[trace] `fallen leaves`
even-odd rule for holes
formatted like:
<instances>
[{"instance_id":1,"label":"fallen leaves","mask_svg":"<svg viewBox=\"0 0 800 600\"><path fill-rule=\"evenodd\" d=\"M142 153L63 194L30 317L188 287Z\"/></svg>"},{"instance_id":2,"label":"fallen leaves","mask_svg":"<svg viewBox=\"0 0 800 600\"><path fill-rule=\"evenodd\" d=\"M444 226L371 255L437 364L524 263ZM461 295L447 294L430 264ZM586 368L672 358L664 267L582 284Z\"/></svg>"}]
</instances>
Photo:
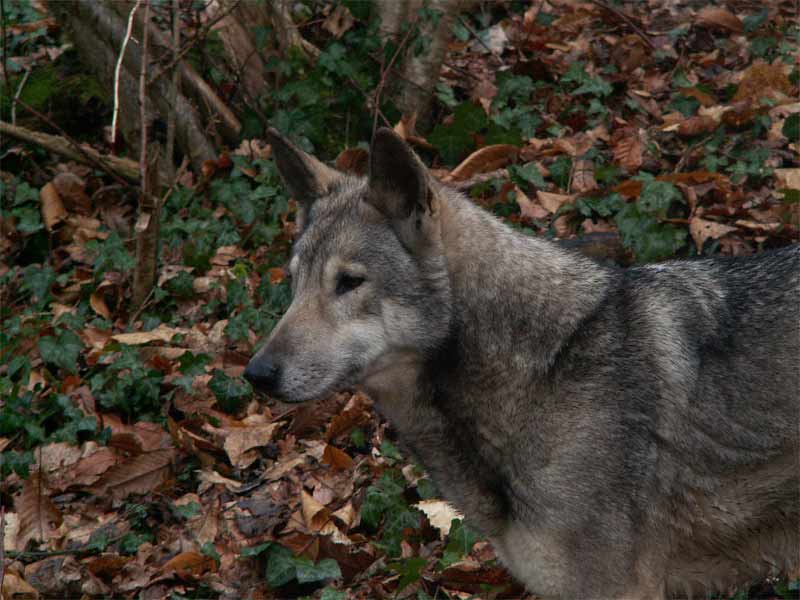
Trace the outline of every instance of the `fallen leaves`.
<instances>
[{"instance_id":1,"label":"fallen leaves","mask_svg":"<svg viewBox=\"0 0 800 600\"><path fill-rule=\"evenodd\" d=\"M512 163L516 160L519 150L516 146L505 144L491 145L485 146L467 156L450 174L447 180L456 182L466 180L477 174L491 172L504 167Z\"/></svg>"},{"instance_id":2,"label":"fallen leaves","mask_svg":"<svg viewBox=\"0 0 800 600\"><path fill-rule=\"evenodd\" d=\"M107 470L99 480L88 489L96 495L103 495L110 494L113 498L121 499L131 494L142 494L152 491L167 482L172 472L172 463L175 457L174 449L161 449L135 456L126 461L120 463Z\"/></svg>"},{"instance_id":3,"label":"fallen leaves","mask_svg":"<svg viewBox=\"0 0 800 600\"><path fill-rule=\"evenodd\" d=\"M166 325L162 323L152 330L139 332L116 334L111 336L111 339L123 344L130 345L141 345L156 341L166 342L170 342L175 335L188 333L186 329L174 328Z\"/></svg>"},{"instance_id":4,"label":"fallen leaves","mask_svg":"<svg viewBox=\"0 0 800 600\"><path fill-rule=\"evenodd\" d=\"M737 231L737 227L727 225L698 217L691 217L689 225L690 233L698 251L701 252L705 243L709 239L716 240L730 233Z\"/></svg>"},{"instance_id":5,"label":"fallen leaves","mask_svg":"<svg viewBox=\"0 0 800 600\"><path fill-rule=\"evenodd\" d=\"M52 183L47 183L41 190L40 194L42 218L48 231L53 231L56 225L63 221L67 217L67 212L63 204L56 188Z\"/></svg>"},{"instance_id":6,"label":"fallen leaves","mask_svg":"<svg viewBox=\"0 0 800 600\"><path fill-rule=\"evenodd\" d=\"M734 33L744 33L744 26L741 20L734 14L725 8L712 6L707 6L700 11L697 15L697 21L702 24L715 26L721 29Z\"/></svg>"},{"instance_id":7,"label":"fallen leaves","mask_svg":"<svg viewBox=\"0 0 800 600\"><path fill-rule=\"evenodd\" d=\"M615 131L611 140L613 151L614 161L630 172L637 171L642 164L643 158L643 149L642 138L639 132L633 128L624 128Z\"/></svg>"},{"instance_id":8,"label":"fallen leaves","mask_svg":"<svg viewBox=\"0 0 800 600\"><path fill-rule=\"evenodd\" d=\"M29 540L33 539L43 542L47 542L56 535L57 528L62 524L62 514L49 497L46 485L43 481L41 474L37 472L32 474L23 484L21 493L14 499L14 507L19 516L17 539L12 546L24 548Z\"/></svg>"}]
</instances>

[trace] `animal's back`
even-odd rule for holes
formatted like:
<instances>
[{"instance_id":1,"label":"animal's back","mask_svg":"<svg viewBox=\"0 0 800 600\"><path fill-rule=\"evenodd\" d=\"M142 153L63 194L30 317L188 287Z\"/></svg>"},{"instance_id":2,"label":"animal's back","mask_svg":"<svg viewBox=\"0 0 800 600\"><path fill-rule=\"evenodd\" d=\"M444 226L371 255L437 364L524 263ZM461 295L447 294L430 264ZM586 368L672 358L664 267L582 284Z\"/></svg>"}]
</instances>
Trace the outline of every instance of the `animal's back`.
<instances>
[{"instance_id":1,"label":"animal's back","mask_svg":"<svg viewBox=\"0 0 800 600\"><path fill-rule=\"evenodd\" d=\"M640 294L650 314L642 322L653 351L654 385L661 385L659 423L654 433L659 439L657 487L663 494L657 501L660 509L653 514L673 542L668 573L668 587L674 591L721 587L800 566L800 435L800 247L796 246L746 259L721 259L666 263L638 270Z\"/></svg>"}]
</instances>

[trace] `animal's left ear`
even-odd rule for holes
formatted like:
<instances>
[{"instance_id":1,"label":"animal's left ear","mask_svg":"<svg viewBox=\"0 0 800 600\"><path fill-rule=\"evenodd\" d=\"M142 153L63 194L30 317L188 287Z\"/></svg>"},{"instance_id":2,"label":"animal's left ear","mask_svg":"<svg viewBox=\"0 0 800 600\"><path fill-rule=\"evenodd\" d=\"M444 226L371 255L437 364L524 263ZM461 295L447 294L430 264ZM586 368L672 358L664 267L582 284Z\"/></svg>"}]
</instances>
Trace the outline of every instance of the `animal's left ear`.
<instances>
[{"instance_id":1,"label":"animal's left ear","mask_svg":"<svg viewBox=\"0 0 800 600\"><path fill-rule=\"evenodd\" d=\"M406 220L413 215L420 217L426 214L430 217L434 210L427 170L421 161L405 142L389 128L381 128L376 133L370 150L368 191L366 201L391 220L396 221Z\"/></svg>"}]
</instances>

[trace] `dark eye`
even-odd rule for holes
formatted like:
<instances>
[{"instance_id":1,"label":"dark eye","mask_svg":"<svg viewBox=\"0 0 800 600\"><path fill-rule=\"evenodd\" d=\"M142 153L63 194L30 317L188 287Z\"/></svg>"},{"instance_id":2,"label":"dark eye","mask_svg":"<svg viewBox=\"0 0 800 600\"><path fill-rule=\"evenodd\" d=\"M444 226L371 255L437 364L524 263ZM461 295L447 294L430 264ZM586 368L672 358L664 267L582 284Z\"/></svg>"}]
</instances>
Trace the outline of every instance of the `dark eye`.
<instances>
[{"instance_id":1,"label":"dark eye","mask_svg":"<svg viewBox=\"0 0 800 600\"><path fill-rule=\"evenodd\" d=\"M338 278L335 292L338 295L343 295L359 287L365 280L363 277L348 275L349 274L341 273Z\"/></svg>"}]
</instances>

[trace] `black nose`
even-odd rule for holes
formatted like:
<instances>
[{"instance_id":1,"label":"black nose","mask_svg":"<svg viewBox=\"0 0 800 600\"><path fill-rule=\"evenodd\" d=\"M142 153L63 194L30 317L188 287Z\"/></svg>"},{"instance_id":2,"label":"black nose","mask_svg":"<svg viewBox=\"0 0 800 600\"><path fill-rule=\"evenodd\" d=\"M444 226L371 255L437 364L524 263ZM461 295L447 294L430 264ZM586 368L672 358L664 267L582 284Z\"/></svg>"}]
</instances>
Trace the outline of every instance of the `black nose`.
<instances>
[{"instance_id":1,"label":"black nose","mask_svg":"<svg viewBox=\"0 0 800 600\"><path fill-rule=\"evenodd\" d=\"M268 357L259 357L258 360L254 359L249 362L244 372L244 377L258 390L268 393L273 392L276 390L280 375L280 367Z\"/></svg>"}]
</instances>

